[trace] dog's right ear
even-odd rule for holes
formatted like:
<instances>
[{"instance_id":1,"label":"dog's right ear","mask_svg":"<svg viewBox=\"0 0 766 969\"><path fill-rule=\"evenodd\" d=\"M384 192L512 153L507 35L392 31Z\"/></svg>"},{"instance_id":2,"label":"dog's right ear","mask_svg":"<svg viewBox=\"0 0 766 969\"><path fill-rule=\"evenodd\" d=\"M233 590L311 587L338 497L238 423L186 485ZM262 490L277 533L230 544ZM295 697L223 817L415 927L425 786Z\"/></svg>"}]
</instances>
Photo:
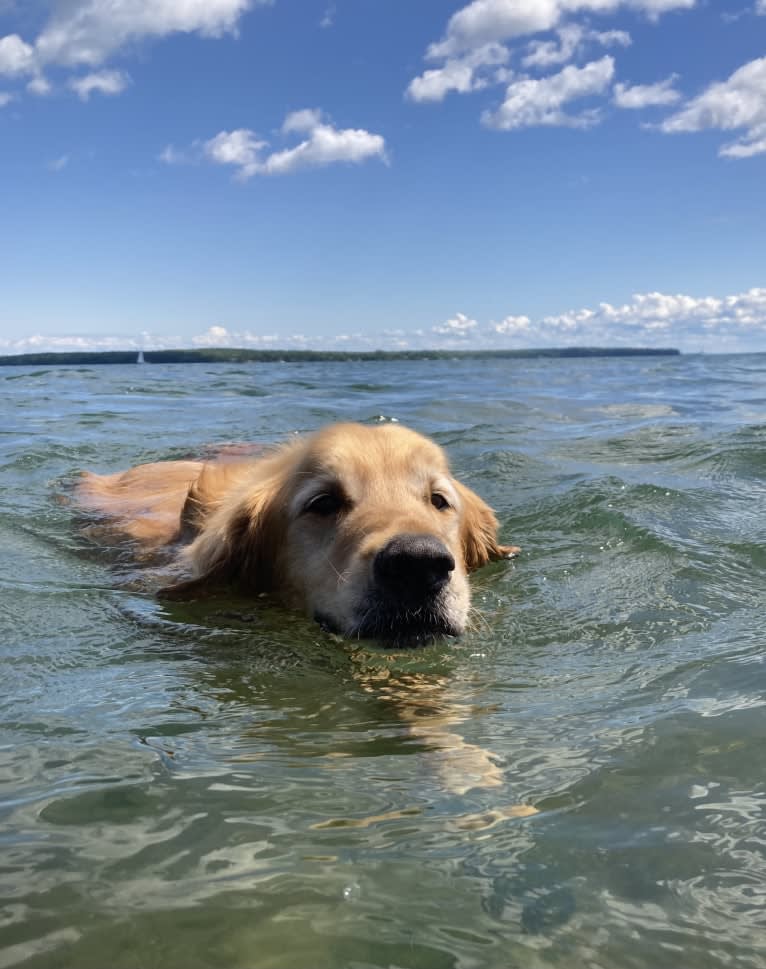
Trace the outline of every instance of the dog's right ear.
<instances>
[{"instance_id":1,"label":"dog's right ear","mask_svg":"<svg viewBox=\"0 0 766 969\"><path fill-rule=\"evenodd\" d=\"M231 586L251 594L270 591L275 581L275 568L280 556L280 537L284 531L282 514L277 500L281 479L276 475L243 488L230 500L215 509L205 523L202 531L183 554L192 574L190 578L165 587L158 592L161 597L176 600L186 600L206 597L222 587Z\"/></svg>"},{"instance_id":2,"label":"dog's right ear","mask_svg":"<svg viewBox=\"0 0 766 969\"><path fill-rule=\"evenodd\" d=\"M498 541L498 522L492 509L474 492L466 486L455 480L454 482L463 504L463 518L461 530L461 540L466 568L469 572L481 567L492 561L515 557L520 551L520 547L500 545Z\"/></svg>"}]
</instances>

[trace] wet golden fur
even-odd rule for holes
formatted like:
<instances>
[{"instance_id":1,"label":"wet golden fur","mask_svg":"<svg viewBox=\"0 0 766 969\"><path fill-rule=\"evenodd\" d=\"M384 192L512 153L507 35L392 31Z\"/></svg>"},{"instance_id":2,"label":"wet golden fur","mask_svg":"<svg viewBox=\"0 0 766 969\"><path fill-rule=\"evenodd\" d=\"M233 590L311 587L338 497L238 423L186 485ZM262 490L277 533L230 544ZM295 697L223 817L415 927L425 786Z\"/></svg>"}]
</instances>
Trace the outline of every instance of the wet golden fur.
<instances>
[{"instance_id":1,"label":"wet golden fur","mask_svg":"<svg viewBox=\"0 0 766 969\"><path fill-rule=\"evenodd\" d=\"M173 461L142 465L114 475L84 474L75 489L79 505L108 526L111 537L131 540L138 555L147 556L172 549L175 566L186 574L161 592L168 597L195 598L227 585L247 594L272 593L288 607L298 609L346 635L398 635L398 626L422 623L424 632L462 632L469 609L467 573L493 560L513 556L519 549L498 543L496 517L480 498L451 475L445 455L434 442L400 425L336 424L255 458L222 455L211 461ZM409 603L406 613L378 589L377 556L402 536L444 551L444 559L454 561L427 605Z\"/></svg>"}]
</instances>

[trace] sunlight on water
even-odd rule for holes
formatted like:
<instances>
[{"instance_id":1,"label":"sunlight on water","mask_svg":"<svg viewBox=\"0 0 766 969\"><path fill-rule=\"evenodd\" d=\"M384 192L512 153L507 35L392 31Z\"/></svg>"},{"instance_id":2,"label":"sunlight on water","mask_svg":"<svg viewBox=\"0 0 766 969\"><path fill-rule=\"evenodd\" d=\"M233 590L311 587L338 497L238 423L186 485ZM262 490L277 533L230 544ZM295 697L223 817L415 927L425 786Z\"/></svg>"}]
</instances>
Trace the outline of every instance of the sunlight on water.
<instances>
[{"instance_id":1,"label":"sunlight on water","mask_svg":"<svg viewBox=\"0 0 766 969\"><path fill-rule=\"evenodd\" d=\"M765 357L692 357L667 359L385 362L240 366L206 365L1 370L0 628L4 687L0 696L0 967L434 967L753 967L766 965L764 606L766 602L766 451ZM81 538L59 493L78 468L114 471L141 461L189 456L223 441L271 442L335 419L378 422L383 415L431 435L448 450L456 473L498 509L503 538L524 547L521 559L491 566L473 577L475 622L463 639L399 655L341 640L264 600L162 605Z\"/></svg>"}]
</instances>

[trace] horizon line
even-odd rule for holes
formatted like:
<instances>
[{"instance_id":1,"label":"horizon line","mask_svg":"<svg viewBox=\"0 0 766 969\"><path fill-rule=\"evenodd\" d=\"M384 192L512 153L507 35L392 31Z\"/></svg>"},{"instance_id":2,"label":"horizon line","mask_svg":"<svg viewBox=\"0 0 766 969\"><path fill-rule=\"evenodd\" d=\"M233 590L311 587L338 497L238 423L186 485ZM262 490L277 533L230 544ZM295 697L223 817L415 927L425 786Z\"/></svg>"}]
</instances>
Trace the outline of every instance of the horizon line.
<instances>
[{"instance_id":1,"label":"horizon line","mask_svg":"<svg viewBox=\"0 0 766 969\"><path fill-rule=\"evenodd\" d=\"M376 350L221 347L211 347L155 349L43 351L23 352L0 355L0 365L17 365L47 363L99 363L103 364L217 362L284 362L308 360L345 361L368 359L387 360L477 358L581 357L614 356L681 356L682 350L670 347L628 347L567 346L561 347L511 348L479 348L473 349L451 348Z\"/></svg>"}]
</instances>

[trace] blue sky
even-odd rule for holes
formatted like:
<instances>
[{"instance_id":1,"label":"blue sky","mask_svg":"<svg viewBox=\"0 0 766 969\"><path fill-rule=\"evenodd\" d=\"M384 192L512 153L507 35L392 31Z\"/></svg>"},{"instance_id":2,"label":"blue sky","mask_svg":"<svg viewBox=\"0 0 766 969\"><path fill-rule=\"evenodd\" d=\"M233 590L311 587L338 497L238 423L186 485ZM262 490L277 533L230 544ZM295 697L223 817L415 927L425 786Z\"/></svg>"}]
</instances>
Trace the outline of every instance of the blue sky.
<instances>
[{"instance_id":1,"label":"blue sky","mask_svg":"<svg viewBox=\"0 0 766 969\"><path fill-rule=\"evenodd\" d=\"M766 0L320 0L0 0L0 353L56 349L225 345L280 347L519 347L579 345L670 345L689 351L766 350Z\"/></svg>"}]
</instances>

